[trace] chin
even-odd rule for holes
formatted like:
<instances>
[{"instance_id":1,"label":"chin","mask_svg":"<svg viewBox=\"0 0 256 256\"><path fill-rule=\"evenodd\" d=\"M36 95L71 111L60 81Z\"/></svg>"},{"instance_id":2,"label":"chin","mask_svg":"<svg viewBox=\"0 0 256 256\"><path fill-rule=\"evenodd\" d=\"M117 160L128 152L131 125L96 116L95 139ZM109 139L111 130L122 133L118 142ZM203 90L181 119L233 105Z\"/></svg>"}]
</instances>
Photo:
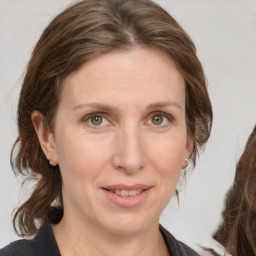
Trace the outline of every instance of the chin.
<instances>
[{"instance_id":1,"label":"chin","mask_svg":"<svg viewBox=\"0 0 256 256\"><path fill-rule=\"evenodd\" d=\"M114 234L131 235L139 234L140 233L145 231L150 225L150 221L146 221L146 219L141 216L135 215L132 216L129 214L125 215L122 215L110 218L109 222L105 226L105 228Z\"/></svg>"}]
</instances>

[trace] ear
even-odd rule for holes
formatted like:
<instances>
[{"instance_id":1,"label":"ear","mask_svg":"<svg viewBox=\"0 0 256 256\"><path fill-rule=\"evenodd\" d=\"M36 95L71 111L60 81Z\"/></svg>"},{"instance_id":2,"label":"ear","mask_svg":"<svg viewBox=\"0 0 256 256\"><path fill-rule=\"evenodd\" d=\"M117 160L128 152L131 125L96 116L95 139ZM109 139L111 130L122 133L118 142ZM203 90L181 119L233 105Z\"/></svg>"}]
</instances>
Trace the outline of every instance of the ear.
<instances>
[{"instance_id":1,"label":"ear","mask_svg":"<svg viewBox=\"0 0 256 256\"><path fill-rule=\"evenodd\" d=\"M53 133L49 131L49 129L45 126L44 121L44 117L42 113L38 111L33 111L31 115L31 119L35 130L42 149L46 157L49 161L50 164L54 166L58 164L56 150L55 146Z\"/></svg>"},{"instance_id":2,"label":"ear","mask_svg":"<svg viewBox=\"0 0 256 256\"><path fill-rule=\"evenodd\" d=\"M188 164L188 161L187 161L189 158L193 150L194 143L192 138L189 136L188 135L187 141L185 153L184 160L184 164L183 162L182 169L183 169L187 168Z\"/></svg>"}]
</instances>

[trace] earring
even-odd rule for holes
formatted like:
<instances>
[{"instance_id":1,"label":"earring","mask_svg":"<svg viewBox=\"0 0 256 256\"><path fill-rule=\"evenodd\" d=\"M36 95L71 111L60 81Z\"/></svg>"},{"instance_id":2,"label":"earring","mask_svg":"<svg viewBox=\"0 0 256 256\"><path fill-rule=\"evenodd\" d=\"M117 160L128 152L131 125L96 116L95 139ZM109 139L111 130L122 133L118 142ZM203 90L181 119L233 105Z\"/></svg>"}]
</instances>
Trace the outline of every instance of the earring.
<instances>
[{"instance_id":1,"label":"earring","mask_svg":"<svg viewBox=\"0 0 256 256\"><path fill-rule=\"evenodd\" d=\"M186 163L186 166L183 168L186 169L188 165L188 159L184 159Z\"/></svg>"},{"instance_id":2,"label":"earring","mask_svg":"<svg viewBox=\"0 0 256 256\"><path fill-rule=\"evenodd\" d=\"M52 166L54 166L53 162L50 160L49 159L49 164Z\"/></svg>"}]
</instances>

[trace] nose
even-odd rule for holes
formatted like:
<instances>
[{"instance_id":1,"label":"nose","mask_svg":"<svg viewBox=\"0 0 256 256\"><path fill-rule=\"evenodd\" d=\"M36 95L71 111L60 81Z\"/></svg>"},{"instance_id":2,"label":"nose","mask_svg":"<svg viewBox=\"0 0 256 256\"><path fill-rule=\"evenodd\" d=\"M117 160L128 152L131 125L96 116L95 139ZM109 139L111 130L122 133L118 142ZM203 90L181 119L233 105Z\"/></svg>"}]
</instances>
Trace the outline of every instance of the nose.
<instances>
[{"instance_id":1,"label":"nose","mask_svg":"<svg viewBox=\"0 0 256 256\"><path fill-rule=\"evenodd\" d=\"M119 132L117 136L116 135L115 148L115 152L112 159L114 167L119 170L121 170L127 173L128 174L132 174L137 172L143 169L145 164L145 149L143 145L143 141L141 131L140 133L139 129L133 128L135 129L125 129Z\"/></svg>"}]
</instances>

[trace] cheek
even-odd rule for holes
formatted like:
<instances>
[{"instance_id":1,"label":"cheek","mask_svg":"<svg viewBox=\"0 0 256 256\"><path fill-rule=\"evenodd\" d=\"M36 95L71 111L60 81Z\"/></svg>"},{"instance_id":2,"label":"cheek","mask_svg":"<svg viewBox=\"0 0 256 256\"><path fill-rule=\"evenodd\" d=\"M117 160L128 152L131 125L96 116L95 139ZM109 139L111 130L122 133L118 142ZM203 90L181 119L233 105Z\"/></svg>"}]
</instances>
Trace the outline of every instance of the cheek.
<instances>
[{"instance_id":1,"label":"cheek","mask_svg":"<svg viewBox=\"0 0 256 256\"><path fill-rule=\"evenodd\" d=\"M157 183L161 185L158 186L159 192L162 196L162 204L165 208L165 204L169 201L173 194L176 188L179 181L181 171L184 160L184 156L186 149L186 136L178 136L180 137L172 136L167 136L164 140L160 141L154 147L150 147L150 151L148 151L150 156L150 161L157 173L157 178L158 182Z\"/></svg>"},{"instance_id":2,"label":"cheek","mask_svg":"<svg viewBox=\"0 0 256 256\"><path fill-rule=\"evenodd\" d=\"M106 154L107 150L100 144L94 143L87 139L87 140L81 138L77 139L74 138L70 140L65 139L58 145L62 148L58 150L59 162L63 183L63 197L67 199L68 198L74 202L80 202L79 204L85 200L89 204L93 194L94 189L97 185L97 180L100 175L104 172L104 169L107 165L107 161L108 157Z\"/></svg>"},{"instance_id":3,"label":"cheek","mask_svg":"<svg viewBox=\"0 0 256 256\"><path fill-rule=\"evenodd\" d=\"M157 202L158 207L162 212L172 197L178 184L182 167L184 153L186 144L185 140L181 139L176 139L170 137L163 141L159 141L159 144L152 148L148 151L150 155L150 161L152 166L156 173L155 179L157 185L156 187L157 197L162 199Z\"/></svg>"},{"instance_id":4,"label":"cheek","mask_svg":"<svg viewBox=\"0 0 256 256\"><path fill-rule=\"evenodd\" d=\"M57 151L59 164L63 175L74 175L80 179L87 178L92 178L96 177L106 164L108 157L108 150L106 150L106 145L103 145L103 143L98 143L93 140L90 140L90 138L83 138L83 136L71 137L66 136L62 136L62 140L59 140Z\"/></svg>"},{"instance_id":5,"label":"cheek","mask_svg":"<svg viewBox=\"0 0 256 256\"><path fill-rule=\"evenodd\" d=\"M148 150L151 163L153 164L155 168L161 175L166 176L179 175L180 170L182 169L182 165L184 161L184 157L186 149L186 143L185 139L181 138L176 138L172 137L171 139L170 137L159 141L159 142L152 147L148 146Z\"/></svg>"}]
</instances>

